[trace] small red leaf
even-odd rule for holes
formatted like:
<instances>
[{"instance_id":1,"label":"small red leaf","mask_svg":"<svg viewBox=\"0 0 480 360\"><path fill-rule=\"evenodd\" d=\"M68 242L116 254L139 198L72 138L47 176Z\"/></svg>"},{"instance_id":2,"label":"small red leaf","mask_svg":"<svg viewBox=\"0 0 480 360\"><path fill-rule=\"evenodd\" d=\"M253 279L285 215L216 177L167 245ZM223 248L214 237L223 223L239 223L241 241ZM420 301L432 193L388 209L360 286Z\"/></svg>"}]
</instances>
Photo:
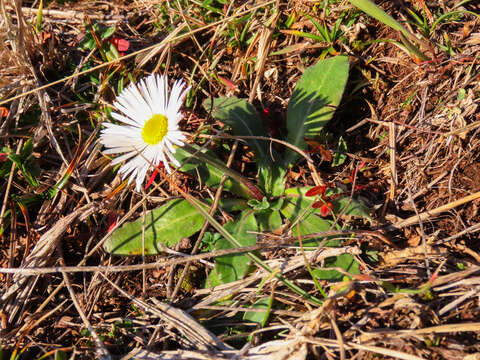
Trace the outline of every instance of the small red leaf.
<instances>
[{"instance_id":1,"label":"small red leaf","mask_svg":"<svg viewBox=\"0 0 480 360\"><path fill-rule=\"evenodd\" d=\"M325 190L326 192L327 186L325 185L318 185L320 186L316 186L310 189L306 192L306 196L315 196L319 194L321 194L323 197L325 194Z\"/></svg>"},{"instance_id":2,"label":"small red leaf","mask_svg":"<svg viewBox=\"0 0 480 360\"><path fill-rule=\"evenodd\" d=\"M316 202L311 205L313 207L311 208L317 209L323 206L324 205L323 201L318 201Z\"/></svg>"},{"instance_id":3,"label":"small red leaf","mask_svg":"<svg viewBox=\"0 0 480 360\"><path fill-rule=\"evenodd\" d=\"M3 117L7 117L9 113L9 109L5 107L1 106L0 107L0 118Z\"/></svg>"},{"instance_id":4,"label":"small red leaf","mask_svg":"<svg viewBox=\"0 0 480 360\"><path fill-rule=\"evenodd\" d=\"M229 87L232 91L235 91L236 89L236 85L231 81L223 77L219 76L218 75L219 80L225 85Z\"/></svg>"},{"instance_id":5,"label":"small red leaf","mask_svg":"<svg viewBox=\"0 0 480 360\"><path fill-rule=\"evenodd\" d=\"M323 217L325 217L331 214L332 205L329 201L327 204L323 204L323 205L320 210L320 215Z\"/></svg>"},{"instance_id":6,"label":"small red leaf","mask_svg":"<svg viewBox=\"0 0 480 360\"><path fill-rule=\"evenodd\" d=\"M128 51L130 44L128 41L122 38L116 37L114 37L109 40L115 47L116 47L119 52L124 52Z\"/></svg>"}]
</instances>

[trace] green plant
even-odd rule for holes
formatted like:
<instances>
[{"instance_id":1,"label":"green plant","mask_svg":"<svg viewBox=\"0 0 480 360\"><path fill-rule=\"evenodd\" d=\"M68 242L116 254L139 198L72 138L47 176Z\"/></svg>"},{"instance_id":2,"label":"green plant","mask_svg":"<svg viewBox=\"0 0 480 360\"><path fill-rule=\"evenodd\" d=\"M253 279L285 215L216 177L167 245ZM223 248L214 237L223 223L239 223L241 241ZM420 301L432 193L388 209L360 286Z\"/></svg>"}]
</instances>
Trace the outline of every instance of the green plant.
<instances>
[{"instance_id":1,"label":"green plant","mask_svg":"<svg viewBox=\"0 0 480 360\"><path fill-rule=\"evenodd\" d=\"M86 22L85 27L87 31L85 37L81 43L79 44L79 48L83 50L88 50L90 51L96 49L98 50L104 62L118 58L119 54L113 42L109 42L108 39L112 37L115 31L115 27L104 27L97 23Z\"/></svg>"},{"instance_id":2,"label":"green plant","mask_svg":"<svg viewBox=\"0 0 480 360\"><path fill-rule=\"evenodd\" d=\"M327 214L321 212L325 210L315 206L318 199L307 194L307 187L285 189L286 170L295 164L301 157L300 153L309 158L303 151L307 149L305 138L314 138L331 118L341 99L348 75L349 67L347 57L339 56L321 61L307 69L297 84L290 100L287 113L287 150L282 154L272 148L256 109L245 100L233 97L208 99L203 105L216 118L231 128L234 135L248 144L255 154L258 182L254 183L226 166L211 152L195 146L187 145L177 150L175 155L178 161L184 164L179 170L200 177L202 183L212 188L217 188L223 175L229 176L223 188L236 197L221 200L220 205L225 211L237 213L236 217L222 226L208 213L208 203L199 201L182 192L186 200L172 199L159 208L132 222L127 223L112 233L103 246L109 252L120 255L133 254L155 254L162 251L162 246L172 247L184 237L188 237L199 230L205 217L221 236L216 237L214 247L218 250L253 245L256 241L255 232L272 232L280 229L285 221L293 225L290 230L295 237L325 231L336 225L330 220L321 216L342 212L368 218L368 209L361 203L344 195L342 190L334 188L325 189L322 194L329 199L329 210ZM211 271L207 284L214 285L239 280L251 271L253 262L271 272L255 252L217 257L215 261L215 268ZM273 274L299 294L319 303L318 299L312 297L279 275ZM303 242L305 247L319 245L316 239ZM355 261L351 256L343 262L350 268ZM341 241L330 240L329 245L340 245ZM339 148L345 149L346 145L340 140ZM206 247L212 248L212 235ZM345 160L339 156L337 164Z\"/></svg>"}]
</instances>

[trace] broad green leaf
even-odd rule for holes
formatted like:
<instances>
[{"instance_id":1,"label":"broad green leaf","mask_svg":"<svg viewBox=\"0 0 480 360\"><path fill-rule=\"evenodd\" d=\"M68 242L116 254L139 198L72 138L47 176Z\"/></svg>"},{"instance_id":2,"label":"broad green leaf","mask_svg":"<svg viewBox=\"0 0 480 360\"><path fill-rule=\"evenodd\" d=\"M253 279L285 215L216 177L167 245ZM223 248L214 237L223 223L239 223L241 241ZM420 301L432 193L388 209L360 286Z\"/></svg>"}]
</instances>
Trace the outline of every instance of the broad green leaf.
<instances>
[{"instance_id":1,"label":"broad green leaf","mask_svg":"<svg viewBox=\"0 0 480 360\"><path fill-rule=\"evenodd\" d=\"M335 213L339 213L348 205L344 213L346 215L360 217L367 220L371 221L372 219L370 215L370 209L362 202L353 198L351 202L349 202L350 198L348 196L346 197L339 198L332 202L333 210Z\"/></svg>"},{"instance_id":2,"label":"broad green leaf","mask_svg":"<svg viewBox=\"0 0 480 360\"><path fill-rule=\"evenodd\" d=\"M233 255L229 255L217 257L215 260L215 268L222 283L227 283L241 279L248 273L251 268L251 260L247 255L235 254ZM224 228L236 239L240 246L248 246L256 244L256 236L253 232L258 232L258 226L252 211L244 211L235 222L229 222L225 224ZM216 245L217 250L229 249L233 248L232 244L225 238L220 238Z\"/></svg>"},{"instance_id":3,"label":"broad green leaf","mask_svg":"<svg viewBox=\"0 0 480 360\"><path fill-rule=\"evenodd\" d=\"M271 307L270 303L271 299L267 297L258 300L253 304L249 307L255 309L263 309L266 311L264 312L245 312L243 316L243 320L246 321L255 322L264 325L269 315L269 310Z\"/></svg>"},{"instance_id":4,"label":"broad green leaf","mask_svg":"<svg viewBox=\"0 0 480 360\"><path fill-rule=\"evenodd\" d=\"M281 210L282 215L289 220L291 224L297 224L292 226L292 236L301 236L321 232L329 231L332 225L332 221L322 218L316 214L313 209L306 207L306 211L301 209L301 204L305 202L298 198L294 199L287 199L284 204L284 206ZM315 246L324 238L313 238L302 241L304 246ZM339 246L342 242L330 240L324 246Z\"/></svg>"},{"instance_id":5,"label":"broad green leaf","mask_svg":"<svg viewBox=\"0 0 480 360\"><path fill-rule=\"evenodd\" d=\"M145 218L145 255L154 255L162 252L162 248L160 244L170 248L174 247L182 238L190 236L199 231L204 221L203 217L196 208L187 201L183 199L174 199L154 210L147 212ZM109 253L117 255L138 255L142 254L142 226L143 218L140 217L134 221L127 222L110 234L104 245L104 249Z\"/></svg>"},{"instance_id":6,"label":"broad green leaf","mask_svg":"<svg viewBox=\"0 0 480 360\"><path fill-rule=\"evenodd\" d=\"M345 275L335 270L327 269L330 267L337 267L342 269L352 274L360 274L359 264L351 254L343 254L338 256L325 259L323 269L313 269L314 275L320 280L337 281L341 281Z\"/></svg>"},{"instance_id":7,"label":"broad green leaf","mask_svg":"<svg viewBox=\"0 0 480 360\"><path fill-rule=\"evenodd\" d=\"M221 97L213 99L213 105L211 99L206 99L203 105L207 111L213 110L213 116L217 119L225 123L231 127L235 136L267 136L261 120L254 106L245 100L234 97ZM263 161L269 161L271 158L269 142L256 139L244 139L247 143L254 151L257 158Z\"/></svg>"},{"instance_id":8,"label":"broad green leaf","mask_svg":"<svg viewBox=\"0 0 480 360\"><path fill-rule=\"evenodd\" d=\"M228 197L224 197L226 198L220 198L219 201L219 207L223 210L229 213L235 211L243 211L251 208L248 205L247 200L238 198ZM211 203L209 199L208 201L204 201L206 202L210 205Z\"/></svg>"},{"instance_id":9,"label":"broad green leaf","mask_svg":"<svg viewBox=\"0 0 480 360\"><path fill-rule=\"evenodd\" d=\"M280 196L284 193L285 187L285 179L286 169L277 161L273 163L264 164L260 163L258 169L259 184L264 190L266 194L270 197L276 197Z\"/></svg>"},{"instance_id":10,"label":"broad green leaf","mask_svg":"<svg viewBox=\"0 0 480 360\"><path fill-rule=\"evenodd\" d=\"M209 155L205 160L212 159L212 161L202 161L192 156L191 153L182 148L177 148L174 156L182 165L178 170L188 173L196 178L199 176L202 183L210 187L215 188L219 186L221 179L224 174L229 175L224 184L224 189L238 196L249 198L252 198L251 191L244 184L236 180L237 178L241 178L241 174L236 174L234 178L232 178L234 171L221 163L214 153L204 150L200 150L203 155ZM199 147L194 146L194 150L199 150Z\"/></svg>"},{"instance_id":11,"label":"broad green leaf","mask_svg":"<svg viewBox=\"0 0 480 360\"><path fill-rule=\"evenodd\" d=\"M298 82L294 90L288 105L287 116L287 124L288 136L287 141L303 150L307 147L304 138L313 138L317 136L319 132L332 117L336 108L339 104L347 81L349 68L348 57L344 56L339 56L320 61L306 70ZM298 159L299 155L291 150L287 150L285 157L286 165L288 166Z\"/></svg>"},{"instance_id":12,"label":"broad green leaf","mask_svg":"<svg viewBox=\"0 0 480 360\"><path fill-rule=\"evenodd\" d=\"M272 232L280 228L282 224L282 219L279 211L272 211L271 208L263 211L259 211L254 214L257 220L259 228L259 231L264 232Z\"/></svg>"},{"instance_id":13,"label":"broad green leaf","mask_svg":"<svg viewBox=\"0 0 480 360\"><path fill-rule=\"evenodd\" d=\"M302 187L300 188L290 188L285 191L285 200L281 212L293 225L300 218L298 225L293 226L292 230L294 236L311 234L317 232L329 231L333 222L328 219L320 217L320 209L313 209L311 205L319 199L316 197L308 197L304 195L311 187ZM333 202L332 200L333 210L336 213L340 213L343 208L348 204L348 206L344 213L345 215L358 216L366 219L370 219L368 208L358 200L354 199L349 203L349 197L336 198ZM342 241L330 237L325 246L340 246ZM316 244L321 238L303 241L305 246L310 246ZM327 189L327 196L340 192L342 189Z\"/></svg>"},{"instance_id":14,"label":"broad green leaf","mask_svg":"<svg viewBox=\"0 0 480 360\"><path fill-rule=\"evenodd\" d=\"M234 97L219 97L212 100L208 99L204 102L204 106L207 111L213 110L213 116L225 123L232 128L234 135L239 136L267 136L261 120L254 106L245 100ZM281 157L271 148L271 144L268 141L256 139L245 139L246 143L254 150L259 171L259 183L269 197L280 196L283 192L285 171L278 160Z\"/></svg>"},{"instance_id":15,"label":"broad green leaf","mask_svg":"<svg viewBox=\"0 0 480 360\"><path fill-rule=\"evenodd\" d=\"M299 295L317 305L323 305L323 301L310 294L275 271L263 261L254 252L248 252L246 256L258 266L262 268L279 280L279 281ZM241 243L214 218L203 208L203 204L200 203L195 199L187 194L184 194L186 198L204 217L218 232L224 236L227 241L232 245L230 246L238 247L242 246Z\"/></svg>"}]
</instances>

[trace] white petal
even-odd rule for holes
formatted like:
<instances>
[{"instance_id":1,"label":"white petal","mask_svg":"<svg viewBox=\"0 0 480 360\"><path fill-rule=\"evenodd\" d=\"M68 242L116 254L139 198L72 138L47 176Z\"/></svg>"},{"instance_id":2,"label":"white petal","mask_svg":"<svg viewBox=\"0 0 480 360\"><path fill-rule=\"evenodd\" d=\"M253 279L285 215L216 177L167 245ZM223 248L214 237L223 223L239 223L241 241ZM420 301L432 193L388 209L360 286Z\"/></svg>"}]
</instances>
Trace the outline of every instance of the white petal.
<instances>
[{"instance_id":1,"label":"white petal","mask_svg":"<svg viewBox=\"0 0 480 360\"><path fill-rule=\"evenodd\" d=\"M129 117L127 117L115 112L111 112L111 116L118 121L122 122L135 127L139 127L141 125L133 119Z\"/></svg>"},{"instance_id":2,"label":"white petal","mask_svg":"<svg viewBox=\"0 0 480 360\"><path fill-rule=\"evenodd\" d=\"M131 151L133 152L130 152L118 157L113 160L112 161L111 165L115 165L120 163L124 161L125 160L129 159L136 155L138 153L135 151Z\"/></svg>"}]
</instances>

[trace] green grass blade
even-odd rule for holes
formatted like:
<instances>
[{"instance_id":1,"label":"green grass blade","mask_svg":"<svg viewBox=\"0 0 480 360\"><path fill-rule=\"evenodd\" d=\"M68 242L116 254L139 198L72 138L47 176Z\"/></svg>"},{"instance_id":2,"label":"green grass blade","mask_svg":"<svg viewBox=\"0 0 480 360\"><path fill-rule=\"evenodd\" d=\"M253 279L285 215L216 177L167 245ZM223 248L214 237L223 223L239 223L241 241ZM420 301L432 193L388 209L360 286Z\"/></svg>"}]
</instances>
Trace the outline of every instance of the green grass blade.
<instances>
[{"instance_id":1,"label":"green grass blade","mask_svg":"<svg viewBox=\"0 0 480 360\"><path fill-rule=\"evenodd\" d=\"M282 30L281 32L283 33L297 36L311 39L316 41L323 42L329 42L324 37L309 33L297 30Z\"/></svg>"},{"instance_id":2,"label":"green grass blade","mask_svg":"<svg viewBox=\"0 0 480 360\"><path fill-rule=\"evenodd\" d=\"M40 0L38 8L38 10L36 18L36 24L35 28L38 34L42 29L42 25L43 9L43 0Z\"/></svg>"},{"instance_id":3,"label":"green grass blade","mask_svg":"<svg viewBox=\"0 0 480 360\"><path fill-rule=\"evenodd\" d=\"M378 20L393 29L401 32L407 37L412 36L403 26L403 25L389 15L373 2L369 0L349 0L352 4L364 12Z\"/></svg>"},{"instance_id":4,"label":"green grass blade","mask_svg":"<svg viewBox=\"0 0 480 360\"><path fill-rule=\"evenodd\" d=\"M411 43L412 41L418 43L419 41L416 37L409 32L402 24L389 15L373 2L369 0L349 0L352 4L367 14L388 26L395 30L400 32L403 36L402 41L409 50L416 49L411 51L422 60L428 60L428 57L426 56Z\"/></svg>"}]
</instances>

